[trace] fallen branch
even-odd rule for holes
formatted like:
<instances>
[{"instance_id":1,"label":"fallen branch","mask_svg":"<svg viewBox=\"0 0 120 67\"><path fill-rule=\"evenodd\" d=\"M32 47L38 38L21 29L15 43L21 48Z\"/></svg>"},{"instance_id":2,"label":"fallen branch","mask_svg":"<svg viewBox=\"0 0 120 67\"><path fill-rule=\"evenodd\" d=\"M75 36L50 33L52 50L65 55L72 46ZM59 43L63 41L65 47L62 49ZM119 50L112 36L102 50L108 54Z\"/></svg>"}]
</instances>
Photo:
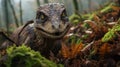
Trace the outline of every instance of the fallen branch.
<instances>
[{"instance_id":1,"label":"fallen branch","mask_svg":"<svg viewBox=\"0 0 120 67\"><path fill-rule=\"evenodd\" d=\"M82 53L86 55L87 53L88 55L90 51L93 43L95 42L93 41L90 43L81 50Z\"/></svg>"}]
</instances>

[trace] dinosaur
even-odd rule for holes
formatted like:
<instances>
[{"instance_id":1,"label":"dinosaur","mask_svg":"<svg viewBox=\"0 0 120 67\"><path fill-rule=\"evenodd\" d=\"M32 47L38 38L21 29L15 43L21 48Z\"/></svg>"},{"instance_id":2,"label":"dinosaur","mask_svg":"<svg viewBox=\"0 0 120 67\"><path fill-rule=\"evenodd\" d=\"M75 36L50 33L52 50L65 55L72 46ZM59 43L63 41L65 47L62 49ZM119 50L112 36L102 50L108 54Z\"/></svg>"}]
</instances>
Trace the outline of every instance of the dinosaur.
<instances>
[{"instance_id":1,"label":"dinosaur","mask_svg":"<svg viewBox=\"0 0 120 67\"><path fill-rule=\"evenodd\" d=\"M14 41L12 42L9 40L4 42L1 47L1 48L5 47L3 48L9 47L9 46L14 44L18 46L21 46L19 45L24 44L30 47L32 47L30 48L36 51L38 51L43 55L47 57L48 55L49 57L50 51L54 53L56 55L60 49L61 47L61 41L63 40L61 40L69 30L71 26L71 25L68 18L66 11L66 10L63 4L57 3L48 3L50 4L40 5L40 6L37 11L36 14L36 18L34 20L30 21L27 22L27 23L20 27L16 29L10 37L11 41L12 40Z\"/></svg>"}]
</instances>

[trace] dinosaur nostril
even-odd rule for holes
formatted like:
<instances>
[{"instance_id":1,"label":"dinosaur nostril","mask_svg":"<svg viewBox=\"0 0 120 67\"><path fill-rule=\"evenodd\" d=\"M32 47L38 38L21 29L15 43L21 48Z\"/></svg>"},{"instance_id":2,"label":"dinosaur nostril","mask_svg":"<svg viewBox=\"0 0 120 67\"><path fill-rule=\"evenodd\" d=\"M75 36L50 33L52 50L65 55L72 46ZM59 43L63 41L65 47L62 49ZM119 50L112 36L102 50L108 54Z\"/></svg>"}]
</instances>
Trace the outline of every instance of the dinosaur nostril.
<instances>
[{"instance_id":1,"label":"dinosaur nostril","mask_svg":"<svg viewBox=\"0 0 120 67\"><path fill-rule=\"evenodd\" d=\"M61 26L62 25L59 25L59 29Z\"/></svg>"},{"instance_id":2,"label":"dinosaur nostril","mask_svg":"<svg viewBox=\"0 0 120 67\"><path fill-rule=\"evenodd\" d=\"M53 24L52 26L53 30L55 28Z\"/></svg>"},{"instance_id":3,"label":"dinosaur nostril","mask_svg":"<svg viewBox=\"0 0 120 67\"><path fill-rule=\"evenodd\" d=\"M52 28L54 29L58 29L62 26L58 25L52 25Z\"/></svg>"}]
</instances>

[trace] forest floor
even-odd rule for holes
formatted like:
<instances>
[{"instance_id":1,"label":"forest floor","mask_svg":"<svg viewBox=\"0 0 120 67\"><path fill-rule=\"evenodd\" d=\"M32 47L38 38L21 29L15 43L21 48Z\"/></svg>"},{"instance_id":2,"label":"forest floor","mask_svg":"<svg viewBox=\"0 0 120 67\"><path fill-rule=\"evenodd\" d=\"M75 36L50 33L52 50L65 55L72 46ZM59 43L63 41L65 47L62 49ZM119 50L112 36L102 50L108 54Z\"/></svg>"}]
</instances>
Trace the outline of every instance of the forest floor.
<instances>
[{"instance_id":1,"label":"forest floor","mask_svg":"<svg viewBox=\"0 0 120 67\"><path fill-rule=\"evenodd\" d=\"M64 44L62 44L61 54L64 59L64 63L65 67L119 67L120 65L120 6L115 3L110 3L101 9L92 13L87 15L82 15L81 17L85 20L83 21L78 20L79 16L74 14L74 15L70 17L70 19L73 23L75 26L74 25L66 36L65 38L68 43L68 41L71 42L66 44L69 46L67 46ZM87 20L86 18L87 16Z\"/></svg>"},{"instance_id":2,"label":"forest floor","mask_svg":"<svg viewBox=\"0 0 120 67\"><path fill-rule=\"evenodd\" d=\"M18 48L21 50L18 54L14 54L14 51L13 48L9 48L4 52L6 52L10 55L11 59L17 55L24 55L24 54L26 50L26 54L30 55L29 59L30 58L35 56L41 60L37 60L34 58L36 60L30 59L27 61L28 59L22 63L27 62L28 66L22 66L25 67L33 67L31 64L33 63L28 61L37 61L37 62L33 64L40 63L41 63L41 66L46 67L84 67L120 67L120 5L116 3L111 3L96 11L89 14L80 15L78 14L74 14L70 17L70 21L71 21L73 25L70 30L67 34L63 39L62 43L62 47L57 57L52 53L50 55L50 59L48 60L44 58L33 51L32 51L30 49L23 50L23 48L28 48L24 46ZM8 61L4 63L7 67L11 67L9 65L13 63L9 61ZM17 47L14 46L14 49L16 49L16 51L19 51ZM40 58L42 57L42 61ZM40 67L38 66L36 65L36 67ZM31 52L30 54L29 51L31 51ZM18 61L20 62L22 62L23 61ZM13 53L10 52L12 52L13 50ZM2 56L2 51L1 54ZM17 61L19 60L15 60ZM8 63L10 62L10 64ZM46 62L46 66L45 64ZM27 52L28 51L28 54ZM9 64L6 64L7 63ZM19 66L19 63L18 64Z\"/></svg>"}]
</instances>

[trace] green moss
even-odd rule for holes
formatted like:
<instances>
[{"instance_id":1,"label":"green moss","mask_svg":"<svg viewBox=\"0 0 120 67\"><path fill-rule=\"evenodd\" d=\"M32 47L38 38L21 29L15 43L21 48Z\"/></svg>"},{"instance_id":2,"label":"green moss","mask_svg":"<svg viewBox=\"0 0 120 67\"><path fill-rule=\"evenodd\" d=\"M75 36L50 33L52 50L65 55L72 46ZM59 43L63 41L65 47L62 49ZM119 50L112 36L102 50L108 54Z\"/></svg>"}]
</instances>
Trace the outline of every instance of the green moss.
<instances>
[{"instance_id":1,"label":"green moss","mask_svg":"<svg viewBox=\"0 0 120 67\"><path fill-rule=\"evenodd\" d=\"M88 19L91 15L91 13L87 14L82 15L83 20L88 20Z\"/></svg>"},{"instance_id":2,"label":"green moss","mask_svg":"<svg viewBox=\"0 0 120 67\"><path fill-rule=\"evenodd\" d=\"M87 14L82 15L82 19L85 20L93 20L94 16L98 14L100 12L95 11L94 12Z\"/></svg>"},{"instance_id":3,"label":"green moss","mask_svg":"<svg viewBox=\"0 0 120 67\"><path fill-rule=\"evenodd\" d=\"M72 14L69 18L71 23L74 25L76 25L81 21L81 17L80 16L76 14Z\"/></svg>"},{"instance_id":4,"label":"green moss","mask_svg":"<svg viewBox=\"0 0 120 67\"><path fill-rule=\"evenodd\" d=\"M88 20L93 20L95 13L94 13L92 14L90 15L92 16L89 16Z\"/></svg>"},{"instance_id":5,"label":"green moss","mask_svg":"<svg viewBox=\"0 0 120 67\"><path fill-rule=\"evenodd\" d=\"M88 14L83 14L82 16L82 20L93 20L94 16L95 15L99 16L99 17L104 15L105 14L109 13L110 12L114 11L112 8L112 6L116 6L115 3L108 3L103 7L105 8L100 8L100 9Z\"/></svg>"},{"instance_id":6,"label":"green moss","mask_svg":"<svg viewBox=\"0 0 120 67\"><path fill-rule=\"evenodd\" d=\"M34 50L31 50L31 48L24 45L18 47L14 46L7 48L7 60L5 62L6 67L63 67L63 65L59 64L55 64L54 62L50 61L42 56L41 55L39 52L35 52Z\"/></svg>"},{"instance_id":7,"label":"green moss","mask_svg":"<svg viewBox=\"0 0 120 67\"><path fill-rule=\"evenodd\" d=\"M120 31L120 25L116 25L106 33L102 39L102 42L107 42L115 38L116 37L116 33L114 33Z\"/></svg>"},{"instance_id":8,"label":"green moss","mask_svg":"<svg viewBox=\"0 0 120 67\"><path fill-rule=\"evenodd\" d=\"M113 3L110 4L103 8L100 12L102 13L106 13L110 11L112 11L112 7Z\"/></svg>"},{"instance_id":9,"label":"green moss","mask_svg":"<svg viewBox=\"0 0 120 67\"><path fill-rule=\"evenodd\" d=\"M110 31L106 33L102 39L102 42L106 42L109 41L115 37L114 31L110 30Z\"/></svg>"}]
</instances>

